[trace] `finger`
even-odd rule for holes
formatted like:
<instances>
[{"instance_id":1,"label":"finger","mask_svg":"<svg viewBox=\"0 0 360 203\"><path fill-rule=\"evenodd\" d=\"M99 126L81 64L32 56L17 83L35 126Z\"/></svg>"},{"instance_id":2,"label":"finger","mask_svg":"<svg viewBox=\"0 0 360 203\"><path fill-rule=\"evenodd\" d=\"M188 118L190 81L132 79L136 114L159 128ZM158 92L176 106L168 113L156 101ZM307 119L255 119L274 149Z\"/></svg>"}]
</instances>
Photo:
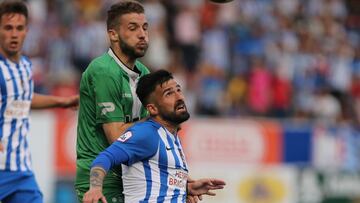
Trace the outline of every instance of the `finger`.
<instances>
[{"instance_id":1,"label":"finger","mask_svg":"<svg viewBox=\"0 0 360 203\"><path fill-rule=\"evenodd\" d=\"M190 203L197 203L198 202L196 198L194 197L196 196L188 196L189 202Z\"/></svg>"},{"instance_id":2,"label":"finger","mask_svg":"<svg viewBox=\"0 0 360 203\"><path fill-rule=\"evenodd\" d=\"M85 193L82 200L83 203L89 203L89 201L86 193Z\"/></svg>"},{"instance_id":3,"label":"finger","mask_svg":"<svg viewBox=\"0 0 360 203\"><path fill-rule=\"evenodd\" d=\"M101 200L103 203L107 203L107 201L105 197L106 196L102 196Z\"/></svg>"},{"instance_id":4,"label":"finger","mask_svg":"<svg viewBox=\"0 0 360 203\"><path fill-rule=\"evenodd\" d=\"M207 189L211 190L215 190L222 189L225 187L221 185L218 186L208 186Z\"/></svg>"},{"instance_id":5,"label":"finger","mask_svg":"<svg viewBox=\"0 0 360 203\"><path fill-rule=\"evenodd\" d=\"M202 195L198 195L198 198L201 202L203 199Z\"/></svg>"},{"instance_id":6,"label":"finger","mask_svg":"<svg viewBox=\"0 0 360 203\"><path fill-rule=\"evenodd\" d=\"M205 194L211 196L216 196L216 193L209 191Z\"/></svg>"},{"instance_id":7,"label":"finger","mask_svg":"<svg viewBox=\"0 0 360 203\"><path fill-rule=\"evenodd\" d=\"M198 196L193 196L193 198L196 203L200 201Z\"/></svg>"},{"instance_id":8,"label":"finger","mask_svg":"<svg viewBox=\"0 0 360 203\"><path fill-rule=\"evenodd\" d=\"M98 198L91 197L87 197L84 201L84 203L97 203L98 202Z\"/></svg>"},{"instance_id":9,"label":"finger","mask_svg":"<svg viewBox=\"0 0 360 203\"><path fill-rule=\"evenodd\" d=\"M210 179L211 183L214 185L226 185L225 181L218 179Z\"/></svg>"}]
</instances>

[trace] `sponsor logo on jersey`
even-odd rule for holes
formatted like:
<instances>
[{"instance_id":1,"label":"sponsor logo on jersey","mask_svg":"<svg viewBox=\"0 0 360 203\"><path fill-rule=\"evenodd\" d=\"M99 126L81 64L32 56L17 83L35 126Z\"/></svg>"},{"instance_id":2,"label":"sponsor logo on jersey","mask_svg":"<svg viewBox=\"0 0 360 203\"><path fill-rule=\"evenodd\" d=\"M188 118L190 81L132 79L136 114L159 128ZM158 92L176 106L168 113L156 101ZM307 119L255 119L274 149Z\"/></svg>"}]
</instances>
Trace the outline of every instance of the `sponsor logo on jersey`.
<instances>
[{"instance_id":1,"label":"sponsor logo on jersey","mask_svg":"<svg viewBox=\"0 0 360 203\"><path fill-rule=\"evenodd\" d=\"M129 131L121 135L118 139L118 141L124 142L129 139L132 135L133 134Z\"/></svg>"},{"instance_id":2,"label":"sponsor logo on jersey","mask_svg":"<svg viewBox=\"0 0 360 203\"><path fill-rule=\"evenodd\" d=\"M178 170L173 174L169 174L170 176L168 180L168 184L169 186L173 186L178 188L186 190L186 184L188 177L188 176L187 172Z\"/></svg>"},{"instance_id":3,"label":"sponsor logo on jersey","mask_svg":"<svg viewBox=\"0 0 360 203\"><path fill-rule=\"evenodd\" d=\"M7 107L4 113L4 117L7 118L11 118L20 119L27 118L29 114L29 110L32 102L28 101L14 100L16 101L9 102Z\"/></svg>"},{"instance_id":4,"label":"sponsor logo on jersey","mask_svg":"<svg viewBox=\"0 0 360 203\"><path fill-rule=\"evenodd\" d=\"M124 98L132 98L132 94L130 93L123 93L122 96Z\"/></svg>"},{"instance_id":5,"label":"sponsor logo on jersey","mask_svg":"<svg viewBox=\"0 0 360 203\"><path fill-rule=\"evenodd\" d=\"M114 103L110 102L105 102L97 104L101 107L102 107L101 115L106 115L106 113L111 112L113 112L115 110L115 106Z\"/></svg>"}]
</instances>

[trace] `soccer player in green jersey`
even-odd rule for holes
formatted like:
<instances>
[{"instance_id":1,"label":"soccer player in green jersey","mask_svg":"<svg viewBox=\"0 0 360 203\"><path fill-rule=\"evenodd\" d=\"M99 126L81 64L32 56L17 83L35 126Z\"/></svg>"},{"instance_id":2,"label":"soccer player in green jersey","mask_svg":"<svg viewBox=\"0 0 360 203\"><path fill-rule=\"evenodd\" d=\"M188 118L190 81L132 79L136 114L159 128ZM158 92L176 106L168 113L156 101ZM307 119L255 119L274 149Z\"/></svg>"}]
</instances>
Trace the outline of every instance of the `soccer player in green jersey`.
<instances>
[{"instance_id":1,"label":"soccer player in green jersey","mask_svg":"<svg viewBox=\"0 0 360 203\"><path fill-rule=\"evenodd\" d=\"M136 95L136 85L140 77L150 72L143 64L136 60L145 54L148 47L148 24L144 12L143 6L137 2L133 1L122 1L111 6L107 18L107 29L110 42L110 47L108 51L91 62L82 76L80 84L80 103L78 120L77 139L77 168L75 186L79 201L81 201L85 192L89 190L89 181L90 167L92 162L99 153L105 149L112 143L129 127L136 121L147 116L147 112L142 106L140 101ZM123 202L121 171L120 166L109 172L104 180L103 193L109 202Z\"/></svg>"}]
</instances>

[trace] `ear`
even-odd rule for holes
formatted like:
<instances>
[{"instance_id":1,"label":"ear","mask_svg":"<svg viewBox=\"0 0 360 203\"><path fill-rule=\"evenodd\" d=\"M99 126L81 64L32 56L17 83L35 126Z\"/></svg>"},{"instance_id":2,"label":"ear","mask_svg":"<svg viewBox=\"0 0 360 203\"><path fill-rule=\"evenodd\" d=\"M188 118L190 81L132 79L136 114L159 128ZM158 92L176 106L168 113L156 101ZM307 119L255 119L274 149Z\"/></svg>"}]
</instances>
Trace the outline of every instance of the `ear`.
<instances>
[{"instance_id":1,"label":"ear","mask_svg":"<svg viewBox=\"0 0 360 203\"><path fill-rule=\"evenodd\" d=\"M119 39L117 32L113 29L109 29L108 32L108 34L110 41L115 42L117 42Z\"/></svg>"},{"instance_id":2,"label":"ear","mask_svg":"<svg viewBox=\"0 0 360 203\"><path fill-rule=\"evenodd\" d=\"M148 104L147 103L146 108L150 114L150 116L154 116L158 115L158 108L154 105L156 104Z\"/></svg>"}]
</instances>

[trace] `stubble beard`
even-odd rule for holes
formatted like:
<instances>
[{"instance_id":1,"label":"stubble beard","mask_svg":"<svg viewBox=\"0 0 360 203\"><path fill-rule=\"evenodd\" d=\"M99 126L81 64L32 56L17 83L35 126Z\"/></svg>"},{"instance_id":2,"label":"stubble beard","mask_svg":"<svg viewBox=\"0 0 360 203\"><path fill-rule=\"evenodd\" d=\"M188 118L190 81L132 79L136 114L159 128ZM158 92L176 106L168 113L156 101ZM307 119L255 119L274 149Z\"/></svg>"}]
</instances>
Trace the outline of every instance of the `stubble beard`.
<instances>
[{"instance_id":1,"label":"stubble beard","mask_svg":"<svg viewBox=\"0 0 360 203\"><path fill-rule=\"evenodd\" d=\"M190 114L186 111L182 112L178 114L177 115L176 110L173 111L169 113L164 112L161 110L160 109L160 114L163 119L172 123L178 125L186 121L190 118Z\"/></svg>"},{"instance_id":2,"label":"stubble beard","mask_svg":"<svg viewBox=\"0 0 360 203\"><path fill-rule=\"evenodd\" d=\"M147 47L141 52L136 51L136 49L128 44L119 36L119 45L122 52L130 58L135 59L139 58L144 56L147 50Z\"/></svg>"}]
</instances>

